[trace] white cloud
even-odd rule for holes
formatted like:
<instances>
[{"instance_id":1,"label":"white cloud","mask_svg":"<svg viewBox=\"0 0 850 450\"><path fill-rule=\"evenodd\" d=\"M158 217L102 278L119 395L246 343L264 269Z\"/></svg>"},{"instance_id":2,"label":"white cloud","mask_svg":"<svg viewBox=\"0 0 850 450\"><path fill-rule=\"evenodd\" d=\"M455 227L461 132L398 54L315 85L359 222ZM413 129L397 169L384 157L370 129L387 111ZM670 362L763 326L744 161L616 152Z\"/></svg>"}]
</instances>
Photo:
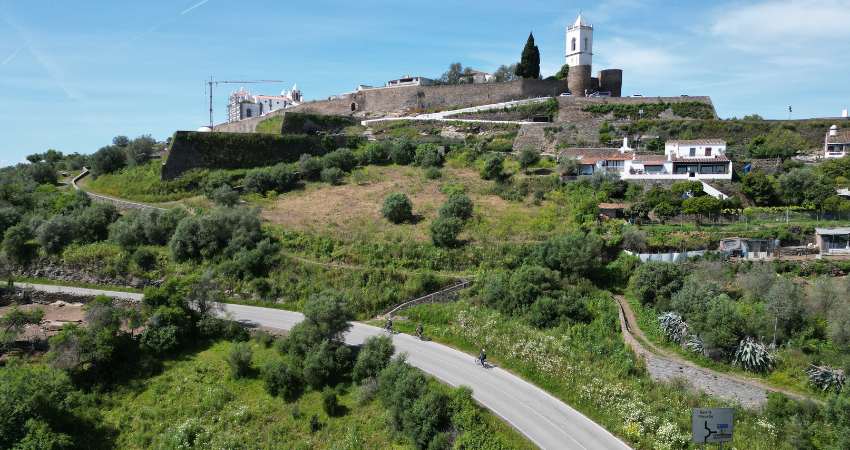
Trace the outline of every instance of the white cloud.
<instances>
[{"instance_id":1,"label":"white cloud","mask_svg":"<svg viewBox=\"0 0 850 450\"><path fill-rule=\"evenodd\" d=\"M651 47L644 45L640 45L618 38L595 43L596 48L600 49L600 54L605 54L604 58L595 58L594 67L600 69L621 69L631 77L636 78L655 79L671 77L685 65L687 59L679 54L670 52L659 47Z\"/></svg>"},{"instance_id":2,"label":"white cloud","mask_svg":"<svg viewBox=\"0 0 850 450\"><path fill-rule=\"evenodd\" d=\"M791 52L800 52L802 56L828 57L831 52L846 49L846 40L850 35L850 0L786 0L778 2L765 2L719 13L714 24L711 28L711 34L722 41L730 48L756 53L777 54Z\"/></svg>"}]
</instances>

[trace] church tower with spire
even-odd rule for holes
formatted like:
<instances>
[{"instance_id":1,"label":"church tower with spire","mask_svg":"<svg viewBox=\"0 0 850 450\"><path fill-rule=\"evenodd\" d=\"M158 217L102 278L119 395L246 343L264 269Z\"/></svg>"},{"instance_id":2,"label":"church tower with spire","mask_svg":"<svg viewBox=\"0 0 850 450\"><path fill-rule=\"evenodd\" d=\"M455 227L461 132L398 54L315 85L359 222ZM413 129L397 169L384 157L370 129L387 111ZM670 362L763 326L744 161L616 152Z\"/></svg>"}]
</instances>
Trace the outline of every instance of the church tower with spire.
<instances>
[{"instance_id":1,"label":"church tower with spire","mask_svg":"<svg viewBox=\"0 0 850 450\"><path fill-rule=\"evenodd\" d=\"M580 65L592 66L593 25L586 24L581 14L573 26L567 28L566 62L571 68Z\"/></svg>"}]
</instances>

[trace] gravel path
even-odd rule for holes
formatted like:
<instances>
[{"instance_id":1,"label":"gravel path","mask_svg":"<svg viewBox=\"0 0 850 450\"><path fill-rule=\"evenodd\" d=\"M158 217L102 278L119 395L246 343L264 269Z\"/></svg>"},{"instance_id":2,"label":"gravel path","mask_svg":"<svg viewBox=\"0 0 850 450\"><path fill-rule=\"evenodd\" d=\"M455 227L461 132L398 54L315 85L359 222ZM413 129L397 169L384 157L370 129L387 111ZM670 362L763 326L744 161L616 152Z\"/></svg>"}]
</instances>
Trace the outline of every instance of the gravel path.
<instances>
[{"instance_id":1,"label":"gravel path","mask_svg":"<svg viewBox=\"0 0 850 450\"><path fill-rule=\"evenodd\" d=\"M758 380L732 374L725 374L701 367L672 353L657 347L651 343L637 325L637 320L627 301L620 295L615 296L619 306L619 314L624 341L632 347L637 354L645 358L648 370L652 379L658 381L669 382L676 378L685 380L691 384L694 389L703 391L710 395L731 400L736 400L745 407L757 407L767 402L767 392L782 392L791 397L798 399L807 398L796 394L769 386ZM649 350L640 342L644 342L651 348ZM636 339L633 333L641 340Z\"/></svg>"}]
</instances>

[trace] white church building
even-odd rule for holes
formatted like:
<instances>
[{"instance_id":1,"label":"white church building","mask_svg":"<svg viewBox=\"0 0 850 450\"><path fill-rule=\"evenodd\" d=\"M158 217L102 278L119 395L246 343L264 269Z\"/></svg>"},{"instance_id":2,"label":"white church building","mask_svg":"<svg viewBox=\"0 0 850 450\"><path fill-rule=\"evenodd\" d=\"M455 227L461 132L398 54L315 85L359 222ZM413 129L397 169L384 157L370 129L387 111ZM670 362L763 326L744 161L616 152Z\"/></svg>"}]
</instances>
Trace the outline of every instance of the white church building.
<instances>
[{"instance_id":1,"label":"white church building","mask_svg":"<svg viewBox=\"0 0 850 450\"><path fill-rule=\"evenodd\" d=\"M567 28L567 46L566 63L571 67L581 65L592 66L593 24L588 25L580 14L574 25Z\"/></svg>"},{"instance_id":2,"label":"white church building","mask_svg":"<svg viewBox=\"0 0 850 450\"><path fill-rule=\"evenodd\" d=\"M298 105L302 102L302 95L296 83L289 92L282 91L280 96L257 95L244 91L244 88L231 92L227 108L228 114L228 122L233 122L253 117L264 115L274 111Z\"/></svg>"}]
</instances>

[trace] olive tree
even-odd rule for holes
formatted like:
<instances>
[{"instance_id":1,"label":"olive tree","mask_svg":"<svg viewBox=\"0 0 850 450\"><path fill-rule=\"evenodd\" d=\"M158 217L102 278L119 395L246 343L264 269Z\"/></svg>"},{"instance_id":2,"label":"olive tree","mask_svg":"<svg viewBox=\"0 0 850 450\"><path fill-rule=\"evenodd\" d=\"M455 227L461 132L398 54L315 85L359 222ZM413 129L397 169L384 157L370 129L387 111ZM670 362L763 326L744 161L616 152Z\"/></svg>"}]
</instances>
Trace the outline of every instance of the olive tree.
<instances>
[{"instance_id":1,"label":"olive tree","mask_svg":"<svg viewBox=\"0 0 850 450\"><path fill-rule=\"evenodd\" d=\"M409 220L412 218L412 202L405 193L393 193L386 196L384 200L380 211L385 218L395 224L399 224Z\"/></svg>"}]
</instances>

